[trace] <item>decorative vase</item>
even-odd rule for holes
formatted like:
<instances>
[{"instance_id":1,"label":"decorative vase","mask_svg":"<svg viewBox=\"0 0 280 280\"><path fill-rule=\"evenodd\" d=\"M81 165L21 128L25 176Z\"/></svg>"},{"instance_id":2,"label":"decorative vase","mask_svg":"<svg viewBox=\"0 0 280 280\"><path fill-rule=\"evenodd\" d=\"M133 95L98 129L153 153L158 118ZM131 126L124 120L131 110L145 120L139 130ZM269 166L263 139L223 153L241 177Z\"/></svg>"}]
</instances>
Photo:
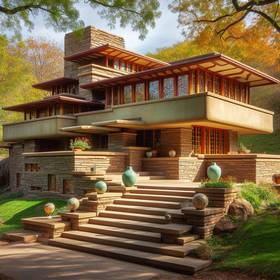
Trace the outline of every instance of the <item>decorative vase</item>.
<instances>
[{"instance_id":1,"label":"decorative vase","mask_svg":"<svg viewBox=\"0 0 280 280\"><path fill-rule=\"evenodd\" d=\"M146 157L149 158L151 158L153 156L152 151L147 151L146 153Z\"/></svg>"},{"instance_id":2,"label":"decorative vase","mask_svg":"<svg viewBox=\"0 0 280 280\"><path fill-rule=\"evenodd\" d=\"M128 166L122 175L122 179L123 183L125 186L126 187L131 187L135 185L136 181L136 174L131 166Z\"/></svg>"},{"instance_id":3,"label":"decorative vase","mask_svg":"<svg viewBox=\"0 0 280 280\"><path fill-rule=\"evenodd\" d=\"M207 175L210 180L214 181L218 181L220 179L221 175L221 169L214 161L207 169Z\"/></svg>"},{"instance_id":4,"label":"decorative vase","mask_svg":"<svg viewBox=\"0 0 280 280\"><path fill-rule=\"evenodd\" d=\"M95 183L95 189L98 194L104 194L107 190L107 184L103 181L99 181Z\"/></svg>"},{"instance_id":5,"label":"decorative vase","mask_svg":"<svg viewBox=\"0 0 280 280\"><path fill-rule=\"evenodd\" d=\"M79 200L77 198L73 197L74 198L70 198L67 202L67 206L68 208L71 212L74 212L79 208L80 204Z\"/></svg>"},{"instance_id":6,"label":"decorative vase","mask_svg":"<svg viewBox=\"0 0 280 280\"><path fill-rule=\"evenodd\" d=\"M170 158L171 157L175 157L176 155L176 151L175 150L171 150L168 152Z\"/></svg>"},{"instance_id":7,"label":"decorative vase","mask_svg":"<svg viewBox=\"0 0 280 280\"><path fill-rule=\"evenodd\" d=\"M192 200L192 203L195 208L195 209L200 210L201 210L205 209L208 205L209 201L207 196L205 194L201 193L196 193L198 194L195 194Z\"/></svg>"},{"instance_id":8,"label":"decorative vase","mask_svg":"<svg viewBox=\"0 0 280 280\"><path fill-rule=\"evenodd\" d=\"M49 217L47 218L51 218L51 215L54 213L55 209L55 205L52 203L46 203L44 206L44 210L45 214Z\"/></svg>"}]
</instances>

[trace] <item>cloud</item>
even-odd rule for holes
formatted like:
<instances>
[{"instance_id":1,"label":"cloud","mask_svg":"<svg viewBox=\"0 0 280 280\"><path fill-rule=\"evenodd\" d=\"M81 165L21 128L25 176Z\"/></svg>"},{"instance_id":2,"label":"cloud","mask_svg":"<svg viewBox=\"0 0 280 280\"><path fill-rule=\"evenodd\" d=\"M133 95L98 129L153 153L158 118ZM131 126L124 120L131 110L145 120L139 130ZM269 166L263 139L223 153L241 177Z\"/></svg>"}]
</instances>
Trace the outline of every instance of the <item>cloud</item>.
<instances>
[{"instance_id":1,"label":"cloud","mask_svg":"<svg viewBox=\"0 0 280 280\"><path fill-rule=\"evenodd\" d=\"M85 4L81 4L77 5L78 11L79 9L81 19L84 21L86 26L91 25L108 32L114 33L125 38L126 48L133 51L144 54L148 52L153 52L158 48L166 47L183 40L184 38L177 26L177 15L169 11L168 6L168 1L161 1L160 9L162 13L161 17L156 22L156 26L154 29L150 29L145 39L140 41L138 32L134 31L129 27L123 28L118 25L113 29L110 29L106 21L99 16L95 10L89 8L89 6ZM35 28L31 32L23 28L23 37L27 38L31 36L36 37L45 37L57 43L62 49L64 42L64 32L56 32L51 28L46 27L42 16L37 16L35 19Z\"/></svg>"}]
</instances>

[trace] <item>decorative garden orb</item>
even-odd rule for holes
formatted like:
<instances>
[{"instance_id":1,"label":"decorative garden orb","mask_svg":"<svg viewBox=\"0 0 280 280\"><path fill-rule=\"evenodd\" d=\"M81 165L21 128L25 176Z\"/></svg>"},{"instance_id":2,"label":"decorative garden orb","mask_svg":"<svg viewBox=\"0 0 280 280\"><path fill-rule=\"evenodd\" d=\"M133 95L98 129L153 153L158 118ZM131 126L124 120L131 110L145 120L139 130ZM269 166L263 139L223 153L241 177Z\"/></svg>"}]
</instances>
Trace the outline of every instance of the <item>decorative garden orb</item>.
<instances>
[{"instance_id":1,"label":"decorative garden orb","mask_svg":"<svg viewBox=\"0 0 280 280\"><path fill-rule=\"evenodd\" d=\"M97 193L100 194L104 194L107 190L107 184L103 181L99 181L95 183L95 188Z\"/></svg>"},{"instance_id":2,"label":"decorative garden orb","mask_svg":"<svg viewBox=\"0 0 280 280\"><path fill-rule=\"evenodd\" d=\"M55 205L52 203L48 203L44 205L44 211L46 215L50 218L52 217L50 216L54 213L55 209Z\"/></svg>"},{"instance_id":3,"label":"decorative garden orb","mask_svg":"<svg viewBox=\"0 0 280 280\"><path fill-rule=\"evenodd\" d=\"M176 155L176 151L174 150L170 150L169 153L169 157L175 157Z\"/></svg>"},{"instance_id":4,"label":"decorative garden orb","mask_svg":"<svg viewBox=\"0 0 280 280\"><path fill-rule=\"evenodd\" d=\"M123 183L125 186L126 187L131 187L135 185L136 181L136 174L133 170L131 166L128 166L122 175L122 179Z\"/></svg>"},{"instance_id":5,"label":"decorative garden orb","mask_svg":"<svg viewBox=\"0 0 280 280\"><path fill-rule=\"evenodd\" d=\"M77 198L73 197L74 198L70 198L67 202L68 209L72 212L74 212L79 208L80 204L79 200Z\"/></svg>"},{"instance_id":6,"label":"decorative garden orb","mask_svg":"<svg viewBox=\"0 0 280 280\"><path fill-rule=\"evenodd\" d=\"M221 176L221 169L215 162L211 164L207 169L207 175L209 179L214 181L218 181Z\"/></svg>"},{"instance_id":7,"label":"decorative garden orb","mask_svg":"<svg viewBox=\"0 0 280 280\"><path fill-rule=\"evenodd\" d=\"M152 151L147 151L146 153L146 157L149 158L151 158L153 155Z\"/></svg>"},{"instance_id":8,"label":"decorative garden orb","mask_svg":"<svg viewBox=\"0 0 280 280\"><path fill-rule=\"evenodd\" d=\"M192 203L195 208L195 209L200 210L201 210L205 209L208 205L208 197L204 194L200 193L196 193L198 194L195 194L192 200Z\"/></svg>"}]
</instances>

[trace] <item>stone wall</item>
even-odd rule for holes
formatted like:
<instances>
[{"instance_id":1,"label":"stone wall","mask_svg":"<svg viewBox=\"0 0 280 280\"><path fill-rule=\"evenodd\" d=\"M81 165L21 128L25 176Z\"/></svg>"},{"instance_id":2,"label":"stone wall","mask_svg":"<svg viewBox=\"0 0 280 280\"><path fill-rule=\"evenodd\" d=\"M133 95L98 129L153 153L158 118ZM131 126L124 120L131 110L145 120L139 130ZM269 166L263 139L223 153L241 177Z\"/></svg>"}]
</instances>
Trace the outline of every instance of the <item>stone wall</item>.
<instances>
[{"instance_id":1,"label":"stone wall","mask_svg":"<svg viewBox=\"0 0 280 280\"><path fill-rule=\"evenodd\" d=\"M132 146L136 146L136 133L126 132L115 132L117 133L112 133L108 134L108 149L111 150L121 150L125 147Z\"/></svg>"},{"instance_id":2,"label":"stone wall","mask_svg":"<svg viewBox=\"0 0 280 280\"><path fill-rule=\"evenodd\" d=\"M9 174L10 178L9 181L9 185L12 191L16 191L18 188L22 186L20 181L18 187L17 185L17 180L22 181L22 177L24 170L24 159L22 155L24 151L24 145L20 143L21 144L15 144L11 146L9 156Z\"/></svg>"}]
</instances>

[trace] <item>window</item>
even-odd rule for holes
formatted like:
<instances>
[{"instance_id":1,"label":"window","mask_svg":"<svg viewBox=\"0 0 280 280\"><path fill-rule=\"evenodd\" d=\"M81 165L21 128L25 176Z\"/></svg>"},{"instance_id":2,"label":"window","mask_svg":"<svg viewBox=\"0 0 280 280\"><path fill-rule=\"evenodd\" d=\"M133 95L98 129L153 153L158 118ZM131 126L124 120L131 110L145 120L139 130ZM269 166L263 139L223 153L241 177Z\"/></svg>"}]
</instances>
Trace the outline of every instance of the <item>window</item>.
<instances>
[{"instance_id":1,"label":"window","mask_svg":"<svg viewBox=\"0 0 280 280\"><path fill-rule=\"evenodd\" d=\"M206 76L207 90L208 91L213 92L213 79L212 75L211 75L207 73Z\"/></svg>"},{"instance_id":2,"label":"window","mask_svg":"<svg viewBox=\"0 0 280 280\"><path fill-rule=\"evenodd\" d=\"M197 86L197 76L196 71L192 71L191 74L191 79L192 83L191 81L192 86L191 89L191 93L196 93L197 89L196 84Z\"/></svg>"},{"instance_id":3,"label":"window","mask_svg":"<svg viewBox=\"0 0 280 280\"><path fill-rule=\"evenodd\" d=\"M119 103L119 87L115 87L113 90L113 105L118 105Z\"/></svg>"},{"instance_id":4,"label":"window","mask_svg":"<svg viewBox=\"0 0 280 280\"><path fill-rule=\"evenodd\" d=\"M224 80L224 96L229 97L229 81L228 80Z\"/></svg>"},{"instance_id":5,"label":"window","mask_svg":"<svg viewBox=\"0 0 280 280\"><path fill-rule=\"evenodd\" d=\"M178 77L178 96L188 95L189 91L188 89L189 83L189 76L187 75L181 75L179 76Z\"/></svg>"},{"instance_id":6,"label":"window","mask_svg":"<svg viewBox=\"0 0 280 280\"><path fill-rule=\"evenodd\" d=\"M163 81L163 92L164 98L169 98L174 96L174 78L165 78Z\"/></svg>"},{"instance_id":7,"label":"window","mask_svg":"<svg viewBox=\"0 0 280 280\"><path fill-rule=\"evenodd\" d=\"M25 171L28 172L38 172L40 169L39 164L35 163L26 163L25 166Z\"/></svg>"},{"instance_id":8,"label":"window","mask_svg":"<svg viewBox=\"0 0 280 280\"><path fill-rule=\"evenodd\" d=\"M201 71L199 71L199 81L198 79L199 91L197 92L201 93L205 91L205 73Z\"/></svg>"},{"instance_id":9,"label":"window","mask_svg":"<svg viewBox=\"0 0 280 280\"><path fill-rule=\"evenodd\" d=\"M56 176L52 174L48 174L48 191L56 192L57 191Z\"/></svg>"},{"instance_id":10,"label":"window","mask_svg":"<svg viewBox=\"0 0 280 280\"><path fill-rule=\"evenodd\" d=\"M140 102L145 100L145 84L143 83L140 83L136 84L135 88L136 102Z\"/></svg>"},{"instance_id":11,"label":"window","mask_svg":"<svg viewBox=\"0 0 280 280\"><path fill-rule=\"evenodd\" d=\"M121 61L120 68L122 71L126 71L126 63L123 61Z\"/></svg>"},{"instance_id":12,"label":"window","mask_svg":"<svg viewBox=\"0 0 280 280\"><path fill-rule=\"evenodd\" d=\"M119 70L120 68L120 61L117 59L115 59L114 62L114 69L115 69Z\"/></svg>"},{"instance_id":13,"label":"window","mask_svg":"<svg viewBox=\"0 0 280 280\"><path fill-rule=\"evenodd\" d=\"M214 79L214 93L219 94L221 94L221 79L219 77L215 76Z\"/></svg>"},{"instance_id":14,"label":"window","mask_svg":"<svg viewBox=\"0 0 280 280\"><path fill-rule=\"evenodd\" d=\"M154 100L159 99L159 82L160 81L157 80L149 82L149 100Z\"/></svg>"},{"instance_id":15,"label":"window","mask_svg":"<svg viewBox=\"0 0 280 280\"><path fill-rule=\"evenodd\" d=\"M63 194L69 194L74 193L74 189L73 182L72 180L63 179Z\"/></svg>"},{"instance_id":16,"label":"window","mask_svg":"<svg viewBox=\"0 0 280 280\"><path fill-rule=\"evenodd\" d=\"M128 86L124 86L124 102L125 104L133 102L132 97L132 85L126 85Z\"/></svg>"},{"instance_id":17,"label":"window","mask_svg":"<svg viewBox=\"0 0 280 280\"><path fill-rule=\"evenodd\" d=\"M21 173L16 173L16 188L19 188L21 185Z\"/></svg>"}]
</instances>

